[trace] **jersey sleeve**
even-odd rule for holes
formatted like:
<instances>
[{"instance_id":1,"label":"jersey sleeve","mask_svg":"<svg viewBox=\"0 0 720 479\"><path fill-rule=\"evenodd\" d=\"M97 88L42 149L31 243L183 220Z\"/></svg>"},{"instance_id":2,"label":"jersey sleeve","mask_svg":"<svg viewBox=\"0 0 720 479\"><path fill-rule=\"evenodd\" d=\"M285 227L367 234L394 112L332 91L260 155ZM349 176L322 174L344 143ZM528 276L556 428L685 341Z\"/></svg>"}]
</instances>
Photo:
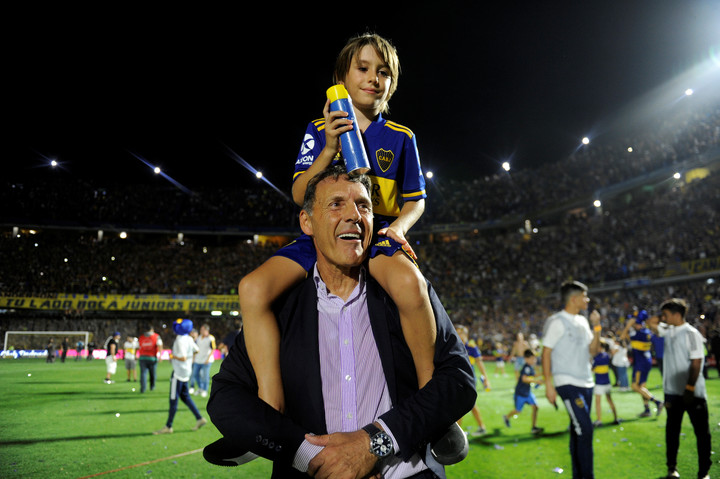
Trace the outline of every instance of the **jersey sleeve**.
<instances>
[{"instance_id":1,"label":"jersey sleeve","mask_svg":"<svg viewBox=\"0 0 720 479\"><path fill-rule=\"evenodd\" d=\"M688 343L689 359L700 359L705 357L704 347L703 343L703 339L700 333L696 330L691 329L686 336Z\"/></svg>"},{"instance_id":2,"label":"jersey sleeve","mask_svg":"<svg viewBox=\"0 0 720 479\"><path fill-rule=\"evenodd\" d=\"M403 202L408 201L416 201L427 197L425 181L420 163L419 154L416 141L416 136L413 134L405 144L403 151L404 160L403 162L404 168L400 195Z\"/></svg>"},{"instance_id":3,"label":"jersey sleeve","mask_svg":"<svg viewBox=\"0 0 720 479\"><path fill-rule=\"evenodd\" d=\"M562 336L564 332L564 327L560 319L555 318L550 320L547 326L543 339L543 345L551 349L555 347L555 346Z\"/></svg>"},{"instance_id":4,"label":"jersey sleeve","mask_svg":"<svg viewBox=\"0 0 720 479\"><path fill-rule=\"evenodd\" d=\"M325 123L325 119L320 119L309 122L301 144L295 164L292 181L294 182L296 178L307 170L322 151L325 144L325 134L324 136Z\"/></svg>"}]
</instances>

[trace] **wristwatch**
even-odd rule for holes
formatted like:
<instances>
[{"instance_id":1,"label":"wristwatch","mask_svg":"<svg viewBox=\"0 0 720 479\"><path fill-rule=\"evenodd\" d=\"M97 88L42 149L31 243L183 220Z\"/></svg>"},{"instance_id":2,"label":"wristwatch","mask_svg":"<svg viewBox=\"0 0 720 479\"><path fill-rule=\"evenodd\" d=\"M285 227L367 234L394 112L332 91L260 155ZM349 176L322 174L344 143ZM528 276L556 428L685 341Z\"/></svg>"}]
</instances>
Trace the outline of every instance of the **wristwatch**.
<instances>
[{"instance_id":1,"label":"wristwatch","mask_svg":"<svg viewBox=\"0 0 720 479\"><path fill-rule=\"evenodd\" d=\"M393 453L394 449L392 439L383 431L373 424L372 423L361 428L368 433L370 437L370 452L379 458L384 458Z\"/></svg>"}]
</instances>

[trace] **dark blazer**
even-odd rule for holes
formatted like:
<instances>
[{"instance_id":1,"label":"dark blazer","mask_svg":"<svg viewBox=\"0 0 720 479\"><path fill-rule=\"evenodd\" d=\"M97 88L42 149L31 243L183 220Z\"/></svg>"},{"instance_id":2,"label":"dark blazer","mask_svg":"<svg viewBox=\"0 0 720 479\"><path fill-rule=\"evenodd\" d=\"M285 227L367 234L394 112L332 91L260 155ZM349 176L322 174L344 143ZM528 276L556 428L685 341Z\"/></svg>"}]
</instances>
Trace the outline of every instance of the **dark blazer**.
<instances>
[{"instance_id":1,"label":"dark blazer","mask_svg":"<svg viewBox=\"0 0 720 479\"><path fill-rule=\"evenodd\" d=\"M257 397L257 382L246 350L243 334L238 335L234 346L223 361L219 372L213 377L211 393L207 408L211 420L225 437L237 442L240 450L246 449L273 461L273 477L309 477L292 468L293 458L306 433L327 434L321 383L318 332L317 295L313 278L309 277L280 302L276 313L281 335L280 358L286 406L285 414L280 414ZM437 338L433 378L422 390L418 390L417 379L411 353L404 339L396 306L376 281L367 275L367 300L371 325L394 408L380 416L391 430L399 445L401 458L405 460L417 452L439 477L444 477L443 468L430 456L428 444L443 435L450 425L472 409L477 397L473 370L463 344L432 287L428 284L430 297L437 323Z\"/></svg>"}]
</instances>

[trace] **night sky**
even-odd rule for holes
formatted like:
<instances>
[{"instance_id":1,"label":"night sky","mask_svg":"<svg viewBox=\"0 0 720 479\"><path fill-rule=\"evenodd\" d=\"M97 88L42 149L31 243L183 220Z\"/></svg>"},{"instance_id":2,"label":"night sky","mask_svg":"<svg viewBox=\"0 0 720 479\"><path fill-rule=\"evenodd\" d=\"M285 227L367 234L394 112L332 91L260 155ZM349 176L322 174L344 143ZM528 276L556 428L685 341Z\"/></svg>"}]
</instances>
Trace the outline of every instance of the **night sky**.
<instances>
[{"instance_id":1,"label":"night sky","mask_svg":"<svg viewBox=\"0 0 720 479\"><path fill-rule=\"evenodd\" d=\"M398 49L402 70L389 117L416 132L423 167L441 178L493 174L501 161L510 160L514 168L527 168L563 158L577 147L580 138L613 116L619 109L720 52L720 1L572 1L490 2L377 2L334 11L295 7L284 9L275 1L251 11L246 1L226 9L195 6L147 9L27 11L5 20L18 26L15 34L6 34L4 75L6 82L3 115L11 125L4 132L2 163L8 178L47 171L40 166L52 157L62 163L62 174L88 176L100 181L161 181L137 157L157 165L183 185L248 184L257 180L227 153L232 150L287 192L294 163L308 121L321 117L335 57L348 38L369 29L391 39Z\"/></svg>"}]
</instances>

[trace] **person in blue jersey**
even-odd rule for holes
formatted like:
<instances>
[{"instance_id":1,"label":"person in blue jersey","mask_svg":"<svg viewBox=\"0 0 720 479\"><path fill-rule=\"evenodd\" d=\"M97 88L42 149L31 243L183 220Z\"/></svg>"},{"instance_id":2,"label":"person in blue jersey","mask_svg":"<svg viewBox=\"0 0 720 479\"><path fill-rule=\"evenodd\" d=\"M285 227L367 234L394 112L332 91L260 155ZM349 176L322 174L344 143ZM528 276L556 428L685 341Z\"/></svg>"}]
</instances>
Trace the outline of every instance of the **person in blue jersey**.
<instances>
[{"instance_id":1,"label":"person in blue jersey","mask_svg":"<svg viewBox=\"0 0 720 479\"><path fill-rule=\"evenodd\" d=\"M469 337L469 329L464 325L456 325L455 329L466 348L470 361L471 365L479 371L479 378L486 392L490 392L491 386L490 381L485 368L480 348L476 340ZM473 434L477 435L481 435L487 432L484 421L476 402L472 408L471 412L478 426ZM460 418L457 423L462 427L463 418ZM478 374L475 374L476 386L477 387Z\"/></svg>"},{"instance_id":2,"label":"person in blue jersey","mask_svg":"<svg viewBox=\"0 0 720 479\"><path fill-rule=\"evenodd\" d=\"M534 434L542 433L542 429L537 427L538 406L535 396L532 391L531 384L539 385L542 379L535 376L535 366L537 363L537 358L531 349L526 349L523 354L524 364L519 373L514 395L514 407L508 414L503 416L503 420L506 426L511 427L510 419L519 414L527 403L532 409L532 419L531 432Z\"/></svg>"},{"instance_id":3,"label":"person in blue jersey","mask_svg":"<svg viewBox=\"0 0 720 479\"><path fill-rule=\"evenodd\" d=\"M425 386L432 378L434 367L433 361L437 330L425 279L416 263L417 257L405 236L424 212L426 193L415 136L411 130L384 117L389 109L389 100L396 91L400 68L396 49L389 41L376 34L363 34L349 40L338 56L333 75L334 84L343 84L351 99L357 124L347 119L347 112L330 111L330 100L325 103L322 119L309 123L293 173L292 196L297 206L302 206L308 181L334 163L342 162L340 135L353 129L360 130L372 167L368 174L372 183L371 195L374 219L374 238L368 266L370 273L388 293L398 307L403 333L411 351L419 387ZM307 277L316 261L316 253L311 236L304 234L282 248L255 270L241 279L238 290L249 357L259 381L258 396L279 411L283 411L285 402L279 364L279 332L272 307L275 301ZM349 243L359 241L356 233L338 234L337 241ZM455 438L467 440L458 425L448 432Z\"/></svg>"},{"instance_id":4,"label":"person in blue jersey","mask_svg":"<svg viewBox=\"0 0 720 479\"><path fill-rule=\"evenodd\" d=\"M648 317L646 310L640 310L636 316L631 316L626 320L626 324L620 336L621 339L629 340L632 351L633 367L631 387L633 391L637 392L642 398L644 410L639 416L648 418L651 414L649 403L652 402L657 406L656 414L659 416L663 408L663 403L659 400L647 389L646 384L649 373L652 367L652 359L651 350L653 333L645 326L645 321Z\"/></svg>"},{"instance_id":5,"label":"person in blue jersey","mask_svg":"<svg viewBox=\"0 0 720 479\"><path fill-rule=\"evenodd\" d=\"M600 427L602 424L602 406L601 408L602 397L605 396L613 414L614 418L613 424L618 424L619 422L615 405L612 398L611 393L612 385L610 380L609 369L611 358L609 353L610 349L610 344L605 341L601 341L602 351L593 358L593 372L595 375L595 383L594 392L596 403L596 415L597 419L593 424L594 427Z\"/></svg>"},{"instance_id":6,"label":"person in blue jersey","mask_svg":"<svg viewBox=\"0 0 720 479\"><path fill-rule=\"evenodd\" d=\"M591 366L591 360L600 350L600 314L595 310L589 315L594 329L590 329L587 318L579 313L588 308L587 286L577 281L568 281L561 286L560 293L563 309L550 316L546 321L543 332L542 369L545 379L546 397L551 404L557 408L556 400L559 396L565 406L571 421L569 439L573 479L594 479L593 424L590 416L594 383Z\"/></svg>"}]
</instances>

